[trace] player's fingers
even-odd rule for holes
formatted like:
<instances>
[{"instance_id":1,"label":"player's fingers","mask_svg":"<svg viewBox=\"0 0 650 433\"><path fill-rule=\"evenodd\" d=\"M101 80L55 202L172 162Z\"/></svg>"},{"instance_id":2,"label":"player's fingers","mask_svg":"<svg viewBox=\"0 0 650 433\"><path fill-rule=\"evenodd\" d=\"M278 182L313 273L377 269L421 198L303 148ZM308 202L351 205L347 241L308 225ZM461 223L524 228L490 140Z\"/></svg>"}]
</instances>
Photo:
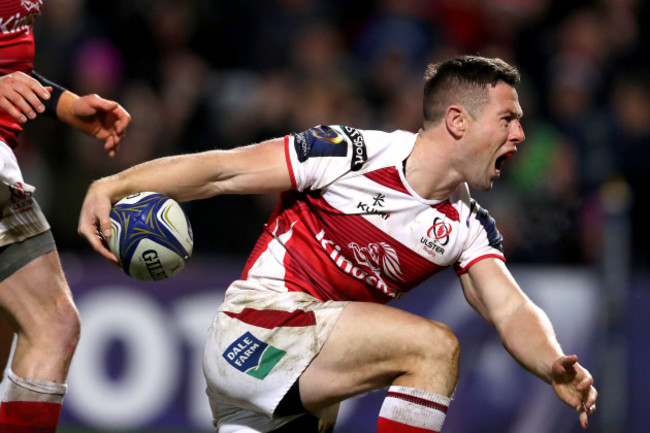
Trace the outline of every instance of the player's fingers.
<instances>
[{"instance_id":1,"label":"player's fingers","mask_svg":"<svg viewBox=\"0 0 650 433\"><path fill-rule=\"evenodd\" d=\"M585 406L587 410L590 415L596 410L596 403L598 395L598 393L595 387L591 386L588 391L585 400Z\"/></svg>"},{"instance_id":2,"label":"player's fingers","mask_svg":"<svg viewBox=\"0 0 650 433\"><path fill-rule=\"evenodd\" d=\"M112 236L112 231L110 221L107 217L106 219L100 219L98 226L99 233L102 235L105 240L106 240Z\"/></svg>"},{"instance_id":3,"label":"player's fingers","mask_svg":"<svg viewBox=\"0 0 650 433\"><path fill-rule=\"evenodd\" d=\"M36 117L36 115L32 109L32 108L39 113L43 113L45 111L45 107L41 100L41 95L35 92L35 89L23 87L16 90L18 94L14 101L22 110L26 114L32 119Z\"/></svg>"},{"instance_id":4,"label":"player's fingers","mask_svg":"<svg viewBox=\"0 0 650 433\"><path fill-rule=\"evenodd\" d=\"M89 104L82 102L80 102L74 105L74 114L79 117L86 117L95 116L97 113L97 108Z\"/></svg>"},{"instance_id":5,"label":"player's fingers","mask_svg":"<svg viewBox=\"0 0 650 433\"><path fill-rule=\"evenodd\" d=\"M119 106L114 110L118 118L117 123L116 121L118 132L122 132L126 130L132 119L131 115L121 106L117 105Z\"/></svg>"},{"instance_id":6,"label":"player's fingers","mask_svg":"<svg viewBox=\"0 0 650 433\"><path fill-rule=\"evenodd\" d=\"M21 123L27 122L28 118L24 115L22 111L18 109L15 105L5 98L0 98L0 108L9 114L12 118Z\"/></svg>"},{"instance_id":7,"label":"player's fingers","mask_svg":"<svg viewBox=\"0 0 650 433\"><path fill-rule=\"evenodd\" d=\"M36 79L23 73L13 73L3 79L2 82L3 93L16 102L15 98L24 97L35 109L42 105L40 99L50 99L52 87L43 87ZM13 97L9 95L13 93Z\"/></svg>"},{"instance_id":8,"label":"player's fingers","mask_svg":"<svg viewBox=\"0 0 650 433\"><path fill-rule=\"evenodd\" d=\"M579 417L580 423L583 429L589 428L588 427L588 416L586 411L585 410L581 410L579 414Z\"/></svg>"},{"instance_id":9,"label":"player's fingers","mask_svg":"<svg viewBox=\"0 0 650 433\"><path fill-rule=\"evenodd\" d=\"M88 104L98 110L109 112L114 110L119 104L117 102L108 100L103 98L96 94L86 96Z\"/></svg>"},{"instance_id":10,"label":"player's fingers","mask_svg":"<svg viewBox=\"0 0 650 433\"><path fill-rule=\"evenodd\" d=\"M106 246L104 238L98 234L97 229L91 225L87 224L81 224L77 232L86 239L89 243L93 249L109 260L114 261L117 259L114 256Z\"/></svg>"},{"instance_id":11,"label":"player's fingers","mask_svg":"<svg viewBox=\"0 0 650 433\"><path fill-rule=\"evenodd\" d=\"M596 404L593 404L589 406L586 406L587 410L587 414L590 416L594 414L596 410Z\"/></svg>"},{"instance_id":12,"label":"player's fingers","mask_svg":"<svg viewBox=\"0 0 650 433\"><path fill-rule=\"evenodd\" d=\"M88 218L82 209L82 212L77 229L78 234L83 237L88 241L92 243L94 240L94 235L96 231L95 225L92 221L92 218Z\"/></svg>"},{"instance_id":13,"label":"player's fingers","mask_svg":"<svg viewBox=\"0 0 650 433\"><path fill-rule=\"evenodd\" d=\"M99 253L110 262L114 264L119 266L119 260L112 252L109 248L107 239L111 236L112 232L109 225L109 229L102 229L95 227L93 232L88 231L85 236L91 245L93 249Z\"/></svg>"},{"instance_id":14,"label":"player's fingers","mask_svg":"<svg viewBox=\"0 0 650 433\"><path fill-rule=\"evenodd\" d=\"M74 104L74 114L81 117L95 116L100 112L108 112L112 111L117 103L103 99L96 94L91 94L89 95L85 95L77 99Z\"/></svg>"},{"instance_id":15,"label":"player's fingers","mask_svg":"<svg viewBox=\"0 0 650 433\"><path fill-rule=\"evenodd\" d=\"M54 89L50 86L42 86L37 80L31 79L32 80L25 84L28 89L29 87L29 93L37 99L37 98L48 100L51 96L51 91Z\"/></svg>"},{"instance_id":16,"label":"player's fingers","mask_svg":"<svg viewBox=\"0 0 650 433\"><path fill-rule=\"evenodd\" d=\"M101 240L98 239L97 241L91 243L92 247L110 262L119 266L119 261L115 255L103 244Z\"/></svg>"},{"instance_id":17,"label":"player's fingers","mask_svg":"<svg viewBox=\"0 0 650 433\"><path fill-rule=\"evenodd\" d=\"M110 212L111 206L108 200L97 197L89 192L82 206L78 227L78 233L91 242L96 242L96 234L101 234L105 239L110 237L112 233L110 218Z\"/></svg>"},{"instance_id":18,"label":"player's fingers","mask_svg":"<svg viewBox=\"0 0 650 433\"><path fill-rule=\"evenodd\" d=\"M118 139L122 139L126 133L126 130L131 120L130 115L119 105L109 113L110 117L109 116L103 121L105 129L110 131L114 133Z\"/></svg>"},{"instance_id":19,"label":"player's fingers","mask_svg":"<svg viewBox=\"0 0 650 433\"><path fill-rule=\"evenodd\" d=\"M108 153L109 157L111 157L115 156L117 149L117 145L115 141L114 137L109 137L106 141L104 147L105 151Z\"/></svg>"},{"instance_id":20,"label":"player's fingers","mask_svg":"<svg viewBox=\"0 0 650 433\"><path fill-rule=\"evenodd\" d=\"M104 148L108 153L110 157L114 157L119 149L120 136L119 138L119 136L115 134L111 134L105 141L104 146Z\"/></svg>"},{"instance_id":21,"label":"player's fingers","mask_svg":"<svg viewBox=\"0 0 650 433\"><path fill-rule=\"evenodd\" d=\"M117 151L119 148L120 143L122 140L123 136L120 135L115 133L112 133L107 139L105 142L105 149L108 150L113 151Z\"/></svg>"},{"instance_id":22,"label":"player's fingers","mask_svg":"<svg viewBox=\"0 0 650 433\"><path fill-rule=\"evenodd\" d=\"M594 414L596 410L596 405L597 391L592 386L585 399L575 408L579 414L580 423L583 428L588 428L588 417Z\"/></svg>"},{"instance_id":23,"label":"player's fingers","mask_svg":"<svg viewBox=\"0 0 650 433\"><path fill-rule=\"evenodd\" d=\"M584 403L582 403L578 411L580 420L583 427L586 428L588 424L588 418L594 414L596 410L596 406L597 405L593 404L590 406L588 406ZM582 421L584 420L585 422Z\"/></svg>"},{"instance_id":24,"label":"player's fingers","mask_svg":"<svg viewBox=\"0 0 650 433\"><path fill-rule=\"evenodd\" d=\"M572 381L576 373L575 365L577 361L577 356L573 355L568 356L563 356L557 359L553 364L552 369L552 373L556 380L563 382Z\"/></svg>"},{"instance_id":25,"label":"player's fingers","mask_svg":"<svg viewBox=\"0 0 650 433\"><path fill-rule=\"evenodd\" d=\"M119 260L113 253L110 248L106 239L98 228L96 232L96 236L100 241L101 245L101 249L99 252L114 265L120 267Z\"/></svg>"},{"instance_id":26,"label":"player's fingers","mask_svg":"<svg viewBox=\"0 0 650 433\"><path fill-rule=\"evenodd\" d=\"M593 378L590 376L592 375L588 375L582 379L576 386L576 390L586 395L589 391L593 384Z\"/></svg>"},{"instance_id":27,"label":"player's fingers","mask_svg":"<svg viewBox=\"0 0 650 433\"><path fill-rule=\"evenodd\" d=\"M572 355L563 356L560 360L560 362L563 367L568 369L572 367L577 363L578 359L577 355L574 354Z\"/></svg>"},{"instance_id":28,"label":"player's fingers","mask_svg":"<svg viewBox=\"0 0 650 433\"><path fill-rule=\"evenodd\" d=\"M41 98L42 99L48 100L51 96L51 92L53 91L53 87L49 86L46 86L41 89L44 89L45 91L40 90L37 92Z\"/></svg>"},{"instance_id":29,"label":"player's fingers","mask_svg":"<svg viewBox=\"0 0 650 433\"><path fill-rule=\"evenodd\" d=\"M5 87L0 92L3 98L3 103L2 108L16 120L23 122L27 120L25 116L31 119L36 117L35 107L39 107L44 111L44 106L30 88L21 83L15 83L10 87Z\"/></svg>"}]
</instances>

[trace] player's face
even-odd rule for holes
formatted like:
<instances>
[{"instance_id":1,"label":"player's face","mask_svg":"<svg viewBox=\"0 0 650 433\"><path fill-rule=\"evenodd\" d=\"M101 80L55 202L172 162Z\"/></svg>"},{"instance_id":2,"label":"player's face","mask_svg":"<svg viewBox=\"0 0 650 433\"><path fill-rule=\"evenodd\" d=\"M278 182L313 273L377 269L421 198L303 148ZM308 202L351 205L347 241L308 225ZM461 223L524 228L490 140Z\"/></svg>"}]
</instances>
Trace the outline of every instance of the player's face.
<instances>
[{"instance_id":1,"label":"player's face","mask_svg":"<svg viewBox=\"0 0 650 433\"><path fill-rule=\"evenodd\" d=\"M483 190L490 189L494 179L500 177L503 162L514 154L517 150L517 145L523 142L525 138L520 121L522 113L516 90L508 84L501 82L493 87L489 87L489 101L476 119L472 119L468 130L469 148L471 153L468 158L470 165L467 175L467 179L470 186Z\"/></svg>"}]
</instances>

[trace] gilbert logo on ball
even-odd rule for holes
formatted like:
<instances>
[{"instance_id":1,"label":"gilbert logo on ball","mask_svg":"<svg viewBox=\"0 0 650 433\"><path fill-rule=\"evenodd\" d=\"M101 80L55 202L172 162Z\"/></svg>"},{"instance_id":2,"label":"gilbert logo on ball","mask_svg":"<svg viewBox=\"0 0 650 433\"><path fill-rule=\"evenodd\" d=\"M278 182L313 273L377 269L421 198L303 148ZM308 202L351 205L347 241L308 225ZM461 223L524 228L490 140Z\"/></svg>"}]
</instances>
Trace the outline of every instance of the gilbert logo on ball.
<instances>
[{"instance_id":1,"label":"gilbert logo on ball","mask_svg":"<svg viewBox=\"0 0 650 433\"><path fill-rule=\"evenodd\" d=\"M126 197L116 203L110 213L112 235L108 240L109 248L117 257L124 272L135 279L146 281L157 281L171 277L183 269L192 252L193 244L193 236L190 223L185 213L176 201L162 194L153 192L140 192Z\"/></svg>"}]
</instances>

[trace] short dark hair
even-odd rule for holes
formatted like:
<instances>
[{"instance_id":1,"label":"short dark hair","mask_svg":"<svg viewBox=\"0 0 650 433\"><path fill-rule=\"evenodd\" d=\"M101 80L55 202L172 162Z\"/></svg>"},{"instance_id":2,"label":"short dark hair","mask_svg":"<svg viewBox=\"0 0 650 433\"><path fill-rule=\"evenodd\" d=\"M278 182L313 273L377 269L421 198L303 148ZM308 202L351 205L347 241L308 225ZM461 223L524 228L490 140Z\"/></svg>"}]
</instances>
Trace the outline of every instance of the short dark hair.
<instances>
[{"instance_id":1,"label":"short dark hair","mask_svg":"<svg viewBox=\"0 0 650 433\"><path fill-rule=\"evenodd\" d=\"M500 82L504 82L516 88L520 81L520 74L515 67L498 58L488 58L477 56L464 55L440 63L430 64L426 67L423 103L424 127L437 123L444 117L447 107L454 104L462 105L474 117L478 115L484 104L488 102L488 85L493 87Z\"/></svg>"}]
</instances>

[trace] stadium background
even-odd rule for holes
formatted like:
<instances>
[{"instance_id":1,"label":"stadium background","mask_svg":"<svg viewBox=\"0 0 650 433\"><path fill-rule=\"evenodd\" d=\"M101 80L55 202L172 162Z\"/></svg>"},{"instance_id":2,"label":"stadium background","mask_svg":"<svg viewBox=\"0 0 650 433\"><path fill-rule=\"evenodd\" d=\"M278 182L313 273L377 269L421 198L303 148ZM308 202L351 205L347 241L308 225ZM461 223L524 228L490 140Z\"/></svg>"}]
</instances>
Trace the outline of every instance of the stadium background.
<instances>
[{"instance_id":1,"label":"stadium background","mask_svg":"<svg viewBox=\"0 0 650 433\"><path fill-rule=\"evenodd\" d=\"M522 73L521 99L527 140L490 193L474 195L495 218L505 238L506 255L524 289L550 312L565 350L579 352L596 377L601 396L591 430L605 433L646 431L650 416L643 402L650 388L648 339L650 302L648 199L642 191L650 164L650 119L649 32L650 4L641 0L554 1L548 0L357 0L122 0L116 1L48 0L35 30L37 42L36 70L80 94L94 92L120 101L134 118L119 156L109 161L94 142L45 118L28 124L17 153L27 181L38 186L38 199L52 223L67 274L78 301L84 325L79 351L72 367L61 432L118 431L210 431L198 360L203 335L229 281L237 276L276 199L272 196L221 197L185 205L196 234L195 257L179 277L159 285L138 285L92 255L76 232L77 216L86 187L94 179L157 156L241 145L317 125L342 123L364 129L419 129L422 75L425 64L462 52L501 57L517 65ZM449 323L460 336L463 351L458 395L449 415L446 432L579 432L571 410L554 400L551 392L510 360L492 334L464 304L452 273L405 296L403 307ZM345 404L337 432L372 432L381 399L381 392Z\"/></svg>"}]
</instances>

